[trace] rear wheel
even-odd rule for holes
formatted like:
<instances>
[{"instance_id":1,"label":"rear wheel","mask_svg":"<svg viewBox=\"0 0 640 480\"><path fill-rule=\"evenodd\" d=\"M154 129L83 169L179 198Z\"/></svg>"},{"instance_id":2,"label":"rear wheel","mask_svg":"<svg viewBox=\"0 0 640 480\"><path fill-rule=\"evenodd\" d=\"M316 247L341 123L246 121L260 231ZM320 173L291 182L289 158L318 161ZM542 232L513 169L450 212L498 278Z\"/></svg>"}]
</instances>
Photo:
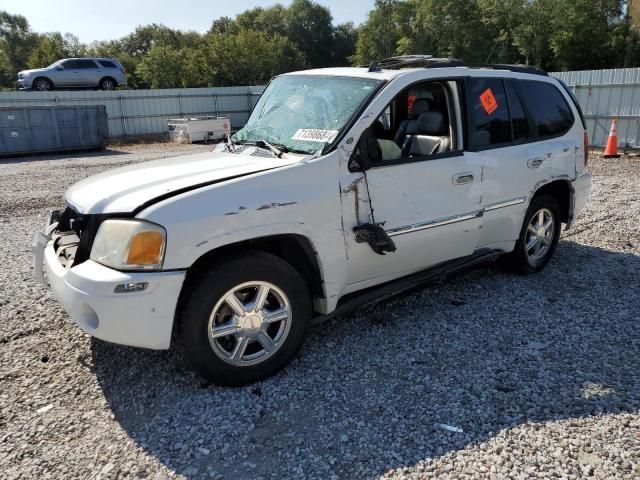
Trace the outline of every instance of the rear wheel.
<instances>
[{"instance_id":1,"label":"rear wheel","mask_svg":"<svg viewBox=\"0 0 640 480\"><path fill-rule=\"evenodd\" d=\"M290 362L303 344L310 323L311 313L310 295L303 279L293 267L278 257L262 252L253 252L239 257L233 258L212 268L200 281L187 301L182 315L180 335L187 360L198 373L208 380L220 385L239 386L263 379L273 374Z\"/></svg>"},{"instance_id":2,"label":"rear wheel","mask_svg":"<svg viewBox=\"0 0 640 480\"><path fill-rule=\"evenodd\" d=\"M554 253L561 233L561 226L560 207L555 197L547 194L535 196L528 208L519 238L516 244L514 251L504 257L504 262L509 269L522 273L533 273L542 270L550 260Z\"/></svg>"},{"instance_id":3,"label":"rear wheel","mask_svg":"<svg viewBox=\"0 0 640 480\"><path fill-rule=\"evenodd\" d=\"M49 79L42 77L41 77L34 80L32 85L32 89L38 91L48 91L53 90L53 84Z\"/></svg>"},{"instance_id":4,"label":"rear wheel","mask_svg":"<svg viewBox=\"0 0 640 480\"><path fill-rule=\"evenodd\" d=\"M117 88L117 84L115 80L109 77L106 77L101 80L99 84L99 88L102 90L114 90Z\"/></svg>"}]
</instances>

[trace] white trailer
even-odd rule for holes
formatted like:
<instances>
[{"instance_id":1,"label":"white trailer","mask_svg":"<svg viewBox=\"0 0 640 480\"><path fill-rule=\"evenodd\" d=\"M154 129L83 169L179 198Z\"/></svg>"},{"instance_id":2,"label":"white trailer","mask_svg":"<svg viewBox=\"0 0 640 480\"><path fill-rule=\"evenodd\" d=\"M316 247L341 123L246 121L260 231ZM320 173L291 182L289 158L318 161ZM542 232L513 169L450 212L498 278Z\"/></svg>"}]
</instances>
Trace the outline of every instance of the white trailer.
<instances>
[{"instance_id":1,"label":"white trailer","mask_svg":"<svg viewBox=\"0 0 640 480\"><path fill-rule=\"evenodd\" d=\"M224 139L231 131L231 126L228 117L210 116L201 116L197 117L191 117L168 119L168 129L171 140L182 143L188 143Z\"/></svg>"}]
</instances>

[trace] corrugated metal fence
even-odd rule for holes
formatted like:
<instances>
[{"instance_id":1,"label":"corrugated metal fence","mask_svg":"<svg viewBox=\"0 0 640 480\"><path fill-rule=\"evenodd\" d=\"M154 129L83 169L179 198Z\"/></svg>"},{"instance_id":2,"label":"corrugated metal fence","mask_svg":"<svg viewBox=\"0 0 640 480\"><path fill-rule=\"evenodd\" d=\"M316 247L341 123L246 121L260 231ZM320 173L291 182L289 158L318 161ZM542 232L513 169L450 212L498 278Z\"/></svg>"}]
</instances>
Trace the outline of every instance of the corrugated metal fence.
<instances>
[{"instance_id":1,"label":"corrugated metal fence","mask_svg":"<svg viewBox=\"0 0 640 480\"><path fill-rule=\"evenodd\" d=\"M561 72L557 72L550 74L566 82L573 90L585 115L591 146L605 146L613 118L618 118L618 143L621 148L640 148L640 68L622 69L596 70Z\"/></svg>"},{"instance_id":2,"label":"corrugated metal fence","mask_svg":"<svg viewBox=\"0 0 640 480\"><path fill-rule=\"evenodd\" d=\"M50 106L55 105L105 105L108 117L109 137L115 137L163 133L167 131L167 119L189 115L224 115L229 117L233 128L242 127L246 121L250 112L265 87L259 86L250 87L231 87L143 90L126 90L109 92L97 91L0 92L0 106L11 106L22 107L30 105Z\"/></svg>"}]
</instances>

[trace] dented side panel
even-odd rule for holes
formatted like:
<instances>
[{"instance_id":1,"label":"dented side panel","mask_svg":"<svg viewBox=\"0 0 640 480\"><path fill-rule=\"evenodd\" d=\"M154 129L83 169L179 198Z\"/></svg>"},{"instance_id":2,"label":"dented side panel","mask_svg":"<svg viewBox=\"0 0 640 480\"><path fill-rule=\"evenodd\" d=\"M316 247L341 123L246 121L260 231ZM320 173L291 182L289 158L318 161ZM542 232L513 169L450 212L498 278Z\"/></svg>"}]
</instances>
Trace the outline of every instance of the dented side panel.
<instances>
[{"instance_id":1,"label":"dented side panel","mask_svg":"<svg viewBox=\"0 0 640 480\"><path fill-rule=\"evenodd\" d=\"M164 269L186 269L204 254L222 246L266 236L282 234L297 234L307 238L315 251L324 285L326 305L335 304L340 287L344 283L346 253L343 232L340 198L337 187L338 169L337 153L320 158L303 160L290 166L266 172L254 177L245 177L183 193L160 202L141 212L138 216L163 225L167 230L167 247Z\"/></svg>"}]
</instances>

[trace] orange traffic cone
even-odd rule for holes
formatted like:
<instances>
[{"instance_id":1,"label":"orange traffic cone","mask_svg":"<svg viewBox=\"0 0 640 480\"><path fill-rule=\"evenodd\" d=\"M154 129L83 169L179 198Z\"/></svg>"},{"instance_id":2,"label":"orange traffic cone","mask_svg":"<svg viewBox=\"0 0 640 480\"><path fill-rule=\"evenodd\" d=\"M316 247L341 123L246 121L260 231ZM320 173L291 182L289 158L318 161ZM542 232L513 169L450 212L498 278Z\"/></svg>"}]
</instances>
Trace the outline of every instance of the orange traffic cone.
<instances>
[{"instance_id":1,"label":"orange traffic cone","mask_svg":"<svg viewBox=\"0 0 640 480\"><path fill-rule=\"evenodd\" d=\"M617 135L617 119L613 118L611 128L604 153L604 158L620 158L617 149L618 144Z\"/></svg>"}]
</instances>

